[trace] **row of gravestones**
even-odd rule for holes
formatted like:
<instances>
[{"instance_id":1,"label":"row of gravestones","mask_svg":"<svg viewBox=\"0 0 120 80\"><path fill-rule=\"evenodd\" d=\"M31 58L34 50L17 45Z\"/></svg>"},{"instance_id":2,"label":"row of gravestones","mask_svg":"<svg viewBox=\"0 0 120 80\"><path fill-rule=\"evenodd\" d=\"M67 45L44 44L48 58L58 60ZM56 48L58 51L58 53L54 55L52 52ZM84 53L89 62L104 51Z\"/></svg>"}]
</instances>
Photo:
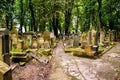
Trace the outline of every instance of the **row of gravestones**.
<instances>
[{"instance_id":1,"label":"row of gravestones","mask_svg":"<svg viewBox=\"0 0 120 80\"><path fill-rule=\"evenodd\" d=\"M102 48L103 50L103 46L107 45L108 47L108 43L115 40L113 39L115 38L114 35L115 31L108 30L110 31L106 33L106 36L105 33L103 30L100 30L100 33L96 35L97 32L93 29L91 29L87 32L85 32L81 34L82 33L76 34L74 34L66 36L63 37L63 40L65 48L70 48L74 47L72 48L81 47L86 52L88 56L90 56L99 55L97 54L102 51L98 51L102 49L99 48L101 47L100 44L102 44ZM99 41L97 42L95 41L96 39L97 36L99 39Z\"/></svg>"},{"instance_id":2,"label":"row of gravestones","mask_svg":"<svg viewBox=\"0 0 120 80\"><path fill-rule=\"evenodd\" d=\"M97 41L95 41L97 36L96 35L96 31L93 29L89 30L88 32L84 32L79 34L73 34L68 36L64 36L63 39L65 48L66 47L77 47L81 45L84 46L85 44L92 45L96 45L96 42ZM105 33L102 29L98 35L99 37L99 41L97 43L101 43L104 44L106 42L114 41L115 39L115 31L111 30L109 30L105 35Z\"/></svg>"},{"instance_id":3,"label":"row of gravestones","mask_svg":"<svg viewBox=\"0 0 120 80\"><path fill-rule=\"evenodd\" d=\"M11 42L12 46L11 44L12 48L22 49L25 50L29 48L35 49L36 48L49 48L54 44L55 38L54 34L49 32L50 31L45 31L42 35L42 33L26 32L20 35L18 34L17 30L13 29L13 31L11 31Z\"/></svg>"}]
</instances>

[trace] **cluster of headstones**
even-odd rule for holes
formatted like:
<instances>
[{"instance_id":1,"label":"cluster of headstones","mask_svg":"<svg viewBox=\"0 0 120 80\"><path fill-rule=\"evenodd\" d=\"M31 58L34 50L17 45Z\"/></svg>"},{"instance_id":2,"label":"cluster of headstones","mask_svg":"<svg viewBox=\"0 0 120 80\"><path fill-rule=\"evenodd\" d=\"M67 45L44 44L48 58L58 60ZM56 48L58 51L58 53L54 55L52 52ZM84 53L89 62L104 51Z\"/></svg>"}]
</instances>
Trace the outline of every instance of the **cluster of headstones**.
<instances>
[{"instance_id":1,"label":"cluster of headstones","mask_svg":"<svg viewBox=\"0 0 120 80\"><path fill-rule=\"evenodd\" d=\"M12 48L18 49L22 49L25 50L29 48L35 49L42 48L49 48L53 46L54 44L55 38L54 34L49 32L50 31L46 31L42 33L28 32L26 32L22 34L18 34L17 30L14 29L12 30L10 36L11 34L11 40Z\"/></svg>"},{"instance_id":2,"label":"cluster of headstones","mask_svg":"<svg viewBox=\"0 0 120 80\"><path fill-rule=\"evenodd\" d=\"M63 40L65 48L71 48L82 47L80 48L84 49L85 53L87 53L87 55L92 56L97 55L94 53L100 52L98 50L99 46L98 43L102 44L102 47L105 43L105 41L110 42L108 41L113 41L112 37L113 39L113 31L108 32L107 36L106 34L107 37L105 37L105 33L102 29L99 34L100 35L95 34L98 33L93 29L91 29L87 32L79 33L66 36L63 37ZM95 41L97 36L99 36L98 39L99 37L99 41L97 42Z\"/></svg>"}]
</instances>

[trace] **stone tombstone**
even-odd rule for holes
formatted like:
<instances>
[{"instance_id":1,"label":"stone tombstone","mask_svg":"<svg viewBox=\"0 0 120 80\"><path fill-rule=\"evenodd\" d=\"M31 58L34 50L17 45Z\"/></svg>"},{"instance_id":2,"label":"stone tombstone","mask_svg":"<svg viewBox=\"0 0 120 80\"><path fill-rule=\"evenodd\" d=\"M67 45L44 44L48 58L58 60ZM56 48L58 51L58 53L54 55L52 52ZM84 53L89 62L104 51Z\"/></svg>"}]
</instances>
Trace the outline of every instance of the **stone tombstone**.
<instances>
[{"instance_id":1,"label":"stone tombstone","mask_svg":"<svg viewBox=\"0 0 120 80\"><path fill-rule=\"evenodd\" d=\"M50 41L50 32L49 31L45 31L43 34L44 41Z\"/></svg>"},{"instance_id":2,"label":"stone tombstone","mask_svg":"<svg viewBox=\"0 0 120 80\"><path fill-rule=\"evenodd\" d=\"M55 41L55 37L54 33L51 32L50 35L50 44L51 46L54 45Z\"/></svg>"},{"instance_id":3,"label":"stone tombstone","mask_svg":"<svg viewBox=\"0 0 120 80\"><path fill-rule=\"evenodd\" d=\"M26 32L24 33L23 34L25 40L25 37L27 41L26 41L23 41L26 43L27 42L28 44L29 49L32 45L32 41L34 32Z\"/></svg>"},{"instance_id":4,"label":"stone tombstone","mask_svg":"<svg viewBox=\"0 0 120 80\"><path fill-rule=\"evenodd\" d=\"M103 30L101 28L100 33L100 43L102 43L103 45L104 41L104 37L105 35Z\"/></svg>"},{"instance_id":5,"label":"stone tombstone","mask_svg":"<svg viewBox=\"0 0 120 80\"><path fill-rule=\"evenodd\" d=\"M114 39L114 30L110 30L109 28L108 35L108 42L115 40Z\"/></svg>"},{"instance_id":6,"label":"stone tombstone","mask_svg":"<svg viewBox=\"0 0 120 80\"><path fill-rule=\"evenodd\" d=\"M87 32L83 32L80 39L80 42L87 42L87 34L88 36Z\"/></svg>"},{"instance_id":7,"label":"stone tombstone","mask_svg":"<svg viewBox=\"0 0 120 80\"><path fill-rule=\"evenodd\" d=\"M5 28L0 28L0 60L8 64L9 65L10 65L10 61L9 50L9 31Z\"/></svg>"},{"instance_id":8,"label":"stone tombstone","mask_svg":"<svg viewBox=\"0 0 120 80\"><path fill-rule=\"evenodd\" d=\"M10 36L11 44L12 48L16 48L17 43L18 39L18 32L16 28L14 27L10 32Z\"/></svg>"},{"instance_id":9,"label":"stone tombstone","mask_svg":"<svg viewBox=\"0 0 120 80\"><path fill-rule=\"evenodd\" d=\"M1 61L0 62L0 80L12 80L12 72L10 66L9 66L5 63Z\"/></svg>"},{"instance_id":10,"label":"stone tombstone","mask_svg":"<svg viewBox=\"0 0 120 80\"><path fill-rule=\"evenodd\" d=\"M33 49L38 48L37 36L35 35L34 34L32 41L32 48L35 48Z\"/></svg>"},{"instance_id":11,"label":"stone tombstone","mask_svg":"<svg viewBox=\"0 0 120 80\"><path fill-rule=\"evenodd\" d=\"M38 48L44 48L44 41L43 37L39 37L37 42L38 44Z\"/></svg>"},{"instance_id":12,"label":"stone tombstone","mask_svg":"<svg viewBox=\"0 0 120 80\"><path fill-rule=\"evenodd\" d=\"M72 36L67 36L65 42L64 41L64 46L67 48L69 48L73 47L73 41Z\"/></svg>"},{"instance_id":13,"label":"stone tombstone","mask_svg":"<svg viewBox=\"0 0 120 80\"><path fill-rule=\"evenodd\" d=\"M80 43L80 39L78 34L75 34L73 38L73 45L74 47L78 47Z\"/></svg>"}]
</instances>

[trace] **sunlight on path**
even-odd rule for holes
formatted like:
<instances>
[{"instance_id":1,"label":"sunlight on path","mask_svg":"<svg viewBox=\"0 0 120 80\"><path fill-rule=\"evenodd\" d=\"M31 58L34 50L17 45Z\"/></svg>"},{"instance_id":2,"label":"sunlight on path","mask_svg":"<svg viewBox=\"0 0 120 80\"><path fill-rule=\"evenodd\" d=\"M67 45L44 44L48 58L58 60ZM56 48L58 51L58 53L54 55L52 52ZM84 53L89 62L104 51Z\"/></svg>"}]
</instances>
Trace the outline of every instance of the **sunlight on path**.
<instances>
[{"instance_id":1,"label":"sunlight on path","mask_svg":"<svg viewBox=\"0 0 120 80\"><path fill-rule=\"evenodd\" d=\"M116 76L116 72L113 70L115 67L116 66L111 63L113 62L110 62L107 58L111 56L110 55L114 54L112 53L118 54L117 57L120 57L120 44L118 44L105 54L100 58L98 59L93 59L78 57L72 56L68 53L65 53L64 50L64 45L63 47L62 42L60 42L55 50L54 59L53 59L55 63L55 67L56 65L58 66L54 69L59 71L57 75L61 75L62 74L62 77L57 79L57 77L55 80L114 80L115 76ZM66 79L64 79L64 76L63 75L66 75ZM114 56L111 57L113 59ZM55 71L56 74L57 71ZM115 64L118 65L120 64ZM54 74L54 71L53 72Z\"/></svg>"}]
</instances>

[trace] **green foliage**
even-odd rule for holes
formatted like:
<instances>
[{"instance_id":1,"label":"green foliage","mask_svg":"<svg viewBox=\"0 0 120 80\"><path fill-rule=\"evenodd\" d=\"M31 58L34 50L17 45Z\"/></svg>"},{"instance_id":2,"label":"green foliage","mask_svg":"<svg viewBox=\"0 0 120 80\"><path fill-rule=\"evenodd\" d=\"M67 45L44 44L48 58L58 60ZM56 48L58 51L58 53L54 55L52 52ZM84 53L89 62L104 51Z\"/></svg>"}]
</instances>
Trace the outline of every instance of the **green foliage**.
<instances>
[{"instance_id":1,"label":"green foliage","mask_svg":"<svg viewBox=\"0 0 120 80\"><path fill-rule=\"evenodd\" d=\"M98 1L94 0L56 0L31 0L31 3L33 7L33 9L35 20L35 27L37 27L37 30L43 32L47 29L48 30L52 31L54 30L53 25L53 16L57 17L56 16L57 13L59 15L58 22L59 26L55 26L59 29L56 31L60 31L61 34L61 31L64 35L65 29L66 31L65 24L69 25L68 31L77 32L79 31L84 32L89 30L91 28L89 27L94 27L96 30L98 27L98 14L99 10L102 14L101 13L102 21L102 25L106 32L108 29L117 30L115 31L120 31L120 18L119 20L120 14L120 4L119 6L120 0L101 0L101 10L98 9L99 5L98 6ZM33 23L31 13L29 4L30 0L22 0L22 4L21 4L20 0L10 0L12 1L6 0L0 0L0 26L5 26L2 24L6 24L6 15L7 15L10 22L9 21L9 25L12 23L10 23L13 19L13 23L21 24L20 23L22 18L23 22L23 26L25 29L25 31L32 31L33 26L30 25ZM70 24L65 22L65 17L70 18L66 15L66 11L71 12ZM23 5L22 8L23 6L22 16L21 13L21 5ZM72 5L73 3L73 7ZM13 25L14 27L14 24Z\"/></svg>"}]
</instances>

